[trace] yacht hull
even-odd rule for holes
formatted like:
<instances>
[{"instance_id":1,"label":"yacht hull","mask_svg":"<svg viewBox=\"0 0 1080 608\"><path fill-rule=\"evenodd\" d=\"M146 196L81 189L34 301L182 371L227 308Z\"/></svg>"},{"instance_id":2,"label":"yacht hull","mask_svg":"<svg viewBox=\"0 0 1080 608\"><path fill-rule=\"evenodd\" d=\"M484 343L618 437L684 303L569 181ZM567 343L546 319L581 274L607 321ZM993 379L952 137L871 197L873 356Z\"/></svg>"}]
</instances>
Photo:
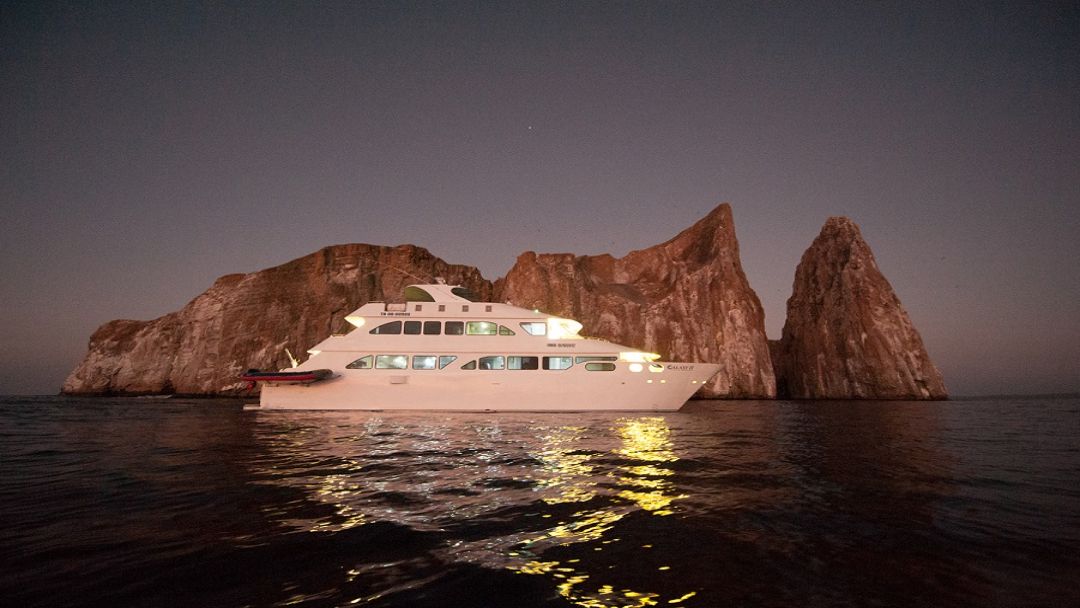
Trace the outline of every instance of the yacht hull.
<instances>
[{"instance_id":1,"label":"yacht hull","mask_svg":"<svg viewBox=\"0 0 1080 608\"><path fill-rule=\"evenodd\" d=\"M592 410L633 411L676 411L719 370L716 364L661 363L663 370L632 372L624 364L614 371L586 371L581 365L565 370L497 370L429 371L369 369L344 371L336 377L311 385L266 383L262 389L259 409L525 411L569 411Z\"/></svg>"}]
</instances>

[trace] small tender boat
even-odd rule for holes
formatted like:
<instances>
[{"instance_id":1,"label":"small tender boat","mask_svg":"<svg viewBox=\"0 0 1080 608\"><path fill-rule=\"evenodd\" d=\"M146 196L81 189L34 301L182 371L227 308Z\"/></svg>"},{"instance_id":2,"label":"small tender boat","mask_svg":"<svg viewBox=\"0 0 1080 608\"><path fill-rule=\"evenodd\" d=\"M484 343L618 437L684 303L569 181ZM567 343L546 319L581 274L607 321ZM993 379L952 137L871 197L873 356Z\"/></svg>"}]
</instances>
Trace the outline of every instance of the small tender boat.
<instances>
[{"instance_id":1,"label":"small tender boat","mask_svg":"<svg viewBox=\"0 0 1080 608\"><path fill-rule=\"evenodd\" d=\"M262 371L250 369L241 376L240 379L251 382L267 382L291 384L311 384L334 376L332 369L321 369L298 371Z\"/></svg>"}]
</instances>

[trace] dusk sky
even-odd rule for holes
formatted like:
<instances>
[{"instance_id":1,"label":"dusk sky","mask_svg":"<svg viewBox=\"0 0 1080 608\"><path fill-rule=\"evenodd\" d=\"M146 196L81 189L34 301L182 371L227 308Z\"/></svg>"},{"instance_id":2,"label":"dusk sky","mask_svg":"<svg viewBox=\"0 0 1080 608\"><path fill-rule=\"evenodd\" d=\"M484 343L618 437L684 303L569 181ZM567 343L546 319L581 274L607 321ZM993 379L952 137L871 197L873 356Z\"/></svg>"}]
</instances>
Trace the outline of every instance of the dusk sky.
<instances>
[{"instance_id":1,"label":"dusk sky","mask_svg":"<svg viewBox=\"0 0 1080 608\"><path fill-rule=\"evenodd\" d=\"M641 2L326 3L6 2L0 3L0 302L0 393L54 394L85 352L90 333L111 318L150 319L180 308L223 274L260 270L337 243L417 244L449 262L476 266L491 280L504 275L521 251L625 254L667 240L723 202L731 202L744 270L765 307L767 334L778 339L797 263L829 215L846 215L858 224L954 395L1080 391L1080 2L811 3Z\"/></svg>"}]
</instances>

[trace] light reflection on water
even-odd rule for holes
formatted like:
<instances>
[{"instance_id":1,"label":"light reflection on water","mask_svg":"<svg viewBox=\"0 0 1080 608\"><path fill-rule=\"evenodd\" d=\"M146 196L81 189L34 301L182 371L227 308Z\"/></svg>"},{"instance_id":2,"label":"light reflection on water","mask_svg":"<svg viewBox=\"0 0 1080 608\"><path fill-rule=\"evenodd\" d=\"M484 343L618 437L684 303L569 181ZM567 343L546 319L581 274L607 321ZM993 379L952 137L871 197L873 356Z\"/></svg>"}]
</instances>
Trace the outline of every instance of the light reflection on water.
<instances>
[{"instance_id":1,"label":"light reflection on water","mask_svg":"<svg viewBox=\"0 0 1080 608\"><path fill-rule=\"evenodd\" d=\"M338 424L307 424L310 414L282 414L274 412L259 422L281 430L270 433L289 465L278 462L254 472L265 475L263 483L301 489L314 500L332 507L334 515L303 519L283 517L281 523L307 532L334 532L376 521L389 521L420 530L441 530L471 519L491 516L503 508L534 504L576 506L561 515L538 511L524 514L538 523L505 535L470 542L459 540L438 553L443 559L550 578L561 597L588 608L678 604L697 594L691 588L667 597L643 587L617 587L585 559L545 560L542 555L555 547L573 545L599 552L618 541L618 522L636 510L659 518L676 513L675 501L688 497L676 489L670 464L679 460L667 420L662 416L613 416L606 426L561 425L509 415L483 420L460 414L453 417L373 414L342 415ZM379 466L380 460L409 458L410 466ZM328 474L324 469L331 460L335 469L348 472ZM656 572L671 571L671 565L660 565ZM358 600L382 598L383 593Z\"/></svg>"},{"instance_id":2,"label":"light reflection on water","mask_svg":"<svg viewBox=\"0 0 1080 608\"><path fill-rule=\"evenodd\" d=\"M512 606L524 608L647 606L853 606L1080 605L1080 560L1080 399L958 401L945 403L822 402L692 402L682 412L648 415L617 413L513 414L242 412L234 402L64 399L0 400L0 594L6 605L275 606Z\"/></svg>"}]
</instances>

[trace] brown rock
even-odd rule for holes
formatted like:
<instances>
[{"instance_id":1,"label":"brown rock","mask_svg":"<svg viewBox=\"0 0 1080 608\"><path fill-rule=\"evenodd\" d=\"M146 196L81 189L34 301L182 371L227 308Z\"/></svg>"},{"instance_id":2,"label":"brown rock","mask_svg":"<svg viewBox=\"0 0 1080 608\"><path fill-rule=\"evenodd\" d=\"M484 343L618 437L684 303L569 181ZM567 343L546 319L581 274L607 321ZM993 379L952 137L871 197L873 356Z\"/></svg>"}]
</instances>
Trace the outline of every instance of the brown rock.
<instances>
[{"instance_id":1,"label":"brown rock","mask_svg":"<svg viewBox=\"0 0 1080 608\"><path fill-rule=\"evenodd\" d=\"M775 381L765 335L763 310L741 267L730 206L724 203L691 227L665 243L616 259L609 255L587 256L523 253L506 277L496 282L496 297L518 306L534 308L580 321L588 335L657 353L669 360L721 363L721 370L702 395L734 398L770 398L775 396Z\"/></svg>"},{"instance_id":2,"label":"brown rock","mask_svg":"<svg viewBox=\"0 0 1080 608\"><path fill-rule=\"evenodd\" d=\"M344 317L368 300L400 301L405 285L443 277L447 282L461 284L488 298L493 288L475 268L445 263L424 249L409 245L390 247L355 244L329 247L282 265L257 272L224 276L182 309L151 321L120 320L106 323L92 335L87 356L63 383L64 394L182 394L199 395L228 394L240 389L237 378L246 368L277 369L288 367L287 348L302 361L308 349L341 327Z\"/></svg>"},{"instance_id":3,"label":"brown rock","mask_svg":"<svg viewBox=\"0 0 1080 608\"><path fill-rule=\"evenodd\" d=\"M888 282L878 269L873 255L854 222L844 217L831 217L825 224L820 234L804 254L795 274L793 293L787 304L787 316L780 347L778 372L779 395L809 399L946 399L947 394L941 374L931 361L917 332Z\"/></svg>"}]
</instances>

